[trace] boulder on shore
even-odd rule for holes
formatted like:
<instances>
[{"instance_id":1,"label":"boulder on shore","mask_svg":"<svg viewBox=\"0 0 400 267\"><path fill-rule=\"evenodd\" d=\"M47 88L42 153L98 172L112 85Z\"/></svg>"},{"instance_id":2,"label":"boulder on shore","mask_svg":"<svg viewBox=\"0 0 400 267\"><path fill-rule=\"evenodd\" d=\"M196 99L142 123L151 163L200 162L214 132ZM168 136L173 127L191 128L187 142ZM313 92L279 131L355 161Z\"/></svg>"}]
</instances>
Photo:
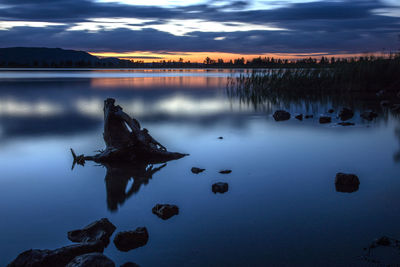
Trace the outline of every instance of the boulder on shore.
<instances>
[{"instance_id":1,"label":"boulder on shore","mask_svg":"<svg viewBox=\"0 0 400 267\"><path fill-rule=\"evenodd\" d=\"M113 241L118 250L125 252L134 249L141 247L147 244L149 237L146 227L138 227L136 230L132 231L126 231L117 233Z\"/></svg>"},{"instance_id":2,"label":"boulder on shore","mask_svg":"<svg viewBox=\"0 0 400 267\"><path fill-rule=\"evenodd\" d=\"M228 191L228 183L220 182L213 184L212 187L212 192L215 193L224 193Z\"/></svg>"},{"instance_id":3,"label":"boulder on shore","mask_svg":"<svg viewBox=\"0 0 400 267\"><path fill-rule=\"evenodd\" d=\"M24 252L18 255L16 259L9 264L8 267L42 267L46 266L57 267L64 267L71 261L76 257L85 254L95 252L103 252L104 246L102 242L91 242L93 243L77 244L59 248L54 250L48 250L32 249Z\"/></svg>"},{"instance_id":4,"label":"boulder on shore","mask_svg":"<svg viewBox=\"0 0 400 267\"><path fill-rule=\"evenodd\" d=\"M327 116L320 116L319 121L319 123L323 124L330 123L331 121L331 117Z\"/></svg>"},{"instance_id":5,"label":"boulder on shore","mask_svg":"<svg viewBox=\"0 0 400 267\"><path fill-rule=\"evenodd\" d=\"M170 218L175 215L177 215L179 214L179 210L178 206L169 204L156 204L152 209L153 214L157 215L159 217L164 220L166 220Z\"/></svg>"},{"instance_id":6,"label":"boulder on shore","mask_svg":"<svg viewBox=\"0 0 400 267\"><path fill-rule=\"evenodd\" d=\"M70 231L68 233L68 239L73 242L85 243L90 242L102 242L105 248L109 244L110 238L116 229L116 228L107 218L103 218L99 220L92 223L81 229Z\"/></svg>"},{"instance_id":7,"label":"boulder on shore","mask_svg":"<svg viewBox=\"0 0 400 267\"><path fill-rule=\"evenodd\" d=\"M115 263L107 257L104 255L100 253L88 253L90 254L86 254L75 257L71 262L66 265L66 267L115 267Z\"/></svg>"},{"instance_id":8,"label":"boulder on shore","mask_svg":"<svg viewBox=\"0 0 400 267\"><path fill-rule=\"evenodd\" d=\"M277 110L273 115L273 116L276 122L277 121L282 121L289 120L291 116L289 112L282 110Z\"/></svg>"},{"instance_id":9,"label":"boulder on shore","mask_svg":"<svg viewBox=\"0 0 400 267\"><path fill-rule=\"evenodd\" d=\"M342 121L345 121L350 119L354 116L354 112L350 109L348 108L344 108L340 111L339 116Z\"/></svg>"}]
</instances>

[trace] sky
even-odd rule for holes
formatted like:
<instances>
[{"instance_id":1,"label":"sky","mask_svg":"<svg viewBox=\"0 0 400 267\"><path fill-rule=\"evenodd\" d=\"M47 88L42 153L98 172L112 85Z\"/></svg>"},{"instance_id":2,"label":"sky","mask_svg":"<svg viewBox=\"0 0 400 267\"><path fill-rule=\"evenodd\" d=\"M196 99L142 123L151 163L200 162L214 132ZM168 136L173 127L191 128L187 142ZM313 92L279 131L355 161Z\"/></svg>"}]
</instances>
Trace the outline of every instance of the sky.
<instances>
[{"instance_id":1,"label":"sky","mask_svg":"<svg viewBox=\"0 0 400 267\"><path fill-rule=\"evenodd\" d=\"M0 47L58 47L68 49L83 50L99 56L113 56L145 61L176 60L180 58L200 62L206 57L229 59L241 57L250 58L258 56L274 56L284 58L292 58L309 56L336 55L340 56L399 51L400 45L400 0L333 0L329 1L317 0L254 0L250 1L232 0L211 1L207 0L151 0L0 0Z\"/></svg>"}]
</instances>

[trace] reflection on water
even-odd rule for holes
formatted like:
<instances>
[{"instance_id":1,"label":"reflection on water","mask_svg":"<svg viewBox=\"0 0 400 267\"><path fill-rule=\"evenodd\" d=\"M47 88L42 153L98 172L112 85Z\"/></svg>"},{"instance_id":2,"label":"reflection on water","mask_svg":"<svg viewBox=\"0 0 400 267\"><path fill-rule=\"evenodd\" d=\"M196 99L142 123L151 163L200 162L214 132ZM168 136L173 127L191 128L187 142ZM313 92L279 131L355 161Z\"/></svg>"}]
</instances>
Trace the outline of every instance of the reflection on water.
<instances>
[{"instance_id":1,"label":"reflection on water","mask_svg":"<svg viewBox=\"0 0 400 267\"><path fill-rule=\"evenodd\" d=\"M147 185L152 178L154 174L163 168L168 164L163 164L159 167L155 167L151 164L148 164L144 162L136 162L129 164L125 165L121 165L105 164L107 171L105 178L106 189L107 193L107 203L109 211L117 211L119 205L121 205L134 194L138 193L142 185ZM130 181L134 181L130 184L129 183Z\"/></svg>"},{"instance_id":2,"label":"reflection on water","mask_svg":"<svg viewBox=\"0 0 400 267\"><path fill-rule=\"evenodd\" d=\"M73 71L0 71L0 207L2 232L0 266L5 266L21 251L32 248L54 248L66 245L65 232L106 216L122 231L146 225L151 239L145 247L124 254L111 245L104 251L118 266L130 260L144 266L288 266L362 266L366 263L357 258L363 254L362 248L375 238L383 235L398 236L400 191L399 173L400 169L400 126L398 116L368 97L350 96L253 96L226 94L227 77L238 74L233 71L174 70L161 72L156 70L126 71L75 71L79 78L71 78ZM103 146L103 100L109 97L115 98L128 114L133 115L153 136L170 150L189 152L190 156L164 165L132 164L128 166L108 165L103 168L89 164L70 171L71 158L69 147L79 148L79 153L90 154ZM165 222L152 215L151 208L158 203L174 203L180 207L180 214ZM361 179L359 188L335 188L334 180L336 172L355 173ZM342 107L351 107L355 114L350 120L355 126L338 126L338 113ZM284 109L292 113L292 119L276 123L271 115L277 109ZM229 192L215 196L210 189L215 182L228 182ZM376 110L380 116L370 122L361 118L359 114L368 109ZM332 124L322 125L317 121L321 114L331 116ZM294 114L315 115L312 119L295 120ZM194 165L207 169L195 176L190 170ZM222 169L233 169L231 174L223 176L217 172ZM399 262L399 255L390 255L394 262Z\"/></svg>"}]
</instances>

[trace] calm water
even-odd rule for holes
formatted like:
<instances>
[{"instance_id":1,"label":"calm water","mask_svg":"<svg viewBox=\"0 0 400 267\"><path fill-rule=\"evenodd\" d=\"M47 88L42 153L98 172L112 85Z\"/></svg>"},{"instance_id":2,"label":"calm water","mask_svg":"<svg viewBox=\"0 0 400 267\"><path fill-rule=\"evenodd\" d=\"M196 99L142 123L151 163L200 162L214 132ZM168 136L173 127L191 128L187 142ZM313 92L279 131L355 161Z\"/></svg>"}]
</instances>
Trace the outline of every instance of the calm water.
<instances>
[{"instance_id":1,"label":"calm water","mask_svg":"<svg viewBox=\"0 0 400 267\"><path fill-rule=\"evenodd\" d=\"M201 70L137 70L21 71L9 70L0 72L0 241L0 266L5 266L21 252L31 248L51 249L71 244L66 235L67 231L82 227L105 216L118 227L116 232L146 226L150 236L146 246L127 252L119 252L111 241L104 253L119 265L129 261L145 266L262 266L365 265L363 249L376 238L385 235L400 239L400 165L398 161L400 148L400 123L391 113L383 112L375 121L366 122L359 119L360 110L356 110L353 127L319 124L317 118L300 122L293 118L285 122L275 122L271 115L280 105L264 102L256 107L225 96L226 78L241 71ZM103 99L114 97L127 113L137 118L150 133L170 150L191 154L185 158L170 162L149 179L105 179L107 169L92 163L71 170L72 158L68 148L73 147L78 153L92 154L104 146L102 138L103 116L102 111ZM336 192L334 184L336 172L349 172L358 174L361 183L358 191L351 193ZM284 103L292 113L322 114L332 107L336 110L341 107L325 101L308 104L300 103ZM179 206L181 214L164 221L152 214L151 209L156 203L171 203ZM398 251L388 248L375 251L374 257L385 263L400 263ZM212 194L211 185L218 181L229 182L229 191L224 194ZM189 172L192 166L206 168L206 172L196 175ZM217 172L222 169L232 169L232 174L222 175Z\"/></svg>"}]
</instances>

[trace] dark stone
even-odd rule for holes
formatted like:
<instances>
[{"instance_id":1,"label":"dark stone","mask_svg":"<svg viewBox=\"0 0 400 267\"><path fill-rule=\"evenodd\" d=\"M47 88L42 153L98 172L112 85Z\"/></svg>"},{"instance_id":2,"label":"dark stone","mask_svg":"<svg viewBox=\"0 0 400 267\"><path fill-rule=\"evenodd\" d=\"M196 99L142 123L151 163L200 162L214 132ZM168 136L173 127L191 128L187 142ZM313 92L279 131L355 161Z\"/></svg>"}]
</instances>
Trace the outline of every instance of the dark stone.
<instances>
[{"instance_id":1,"label":"dark stone","mask_svg":"<svg viewBox=\"0 0 400 267\"><path fill-rule=\"evenodd\" d=\"M164 220L166 220L170 218L175 215L178 215L179 213L179 209L176 205L164 204L157 204L157 205L153 207L152 212Z\"/></svg>"},{"instance_id":2,"label":"dark stone","mask_svg":"<svg viewBox=\"0 0 400 267\"><path fill-rule=\"evenodd\" d=\"M123 267L140 267L138 264L130 262L128 262L122 265L120 266Z\"/></svg>"},{"instance_id":3,"label":"dark stone","mask_svg":"<svg viewBox=\"0 0 400 267\"><path fill-rule=\"evenodd\" d=\"M117 234L114 239L114 243L118 250L126 252L127 251L146 245L148 241L149 236L146 227L139 227L134 231L126 231L117 233Z\"/></svg>"},{"instance_id":4,"label":"dark stone","mask_svg":"<svg viewBox=\"0 0 400 267\"><path fill-rule=\"evenodd\" d=\"M66 265L66 267L115 267L115 266L114 262L104 255L100 253L88 253L90 254L86 254L75 257L71 262Z\"/></svg>"},{"instance_id":5,"label":"dark stone","mask_svg":"<svg viewBox=\"0 0 400 267\"><path fill-rule=\"evenodd\" d=\"M212 192L215 193L224 193L228 191L228 183L220 182L213 184L212 187Z\"/></svg>"},{"instance_id":6,"label":"dark stone","mask_svg":"<svg viewBox=\"0 0 400 267\"><path fill-rule=\"evenodd\" d=\"M376 244L382 246L387 246L391 245L391 242L389 238L385 236L381 237L375 241Z\"/></svg>"},{"instance_id":7,"label":"dark stone","mask_svg":"<svg viewBox=\"0 0 400 267\"><path fill-rule=\"evenodd\" d=\"M397 97L400 98L400 90L397 94Z\"/></svg>"},{"instance_id":8,"label":"dark stone","mask_svg":"<svg viewBox=\"0 0 400 267\"><path fill-rule=\"evenodd\" d=\"M380 102L380 105L384 107L388 107L390 103L388 100L384 100Z\"/></svg>"},{"instance_id":9,"label":"dark stone","mask_svg":"<svg viewBox=\"0 0 400 267\"><path fill-rule=\"evenodd\" d=\"M350 109L348 108L344 108L340 111L339 116L342 121L345 121L350 119L354 116L354 112Z\"/></svg>"},{"instance_id":10,"label":"dark stone","mask_svg":"<svg viewBox=\"0 0 400 267\"><path fill-rule=\"evenodd\" d=\"M334 113L334 109L330 109L329 108L328 113Z\"/></svg>"},{"instance_id":11,"label":"dark stone","mask_svg":"<svg viewBox=\"0 0 400 267\"><path fill-rule=\"evenodd\" d=\"M219 137L217 138L221 140L224 138L221 136Z\"/></svg>"},{"instance_id":12,"label":"dark stone","mask_svg":"<svg viewBox=\"0 0 400 267\"><path fill-rule=\"evenodd\" d=\"M18 255L16 259L9 264L8 267L63 267L71 261L76 257L85 254L95 252L103 252L104 246L102 242L91 242L93 243L76 244L52 250L45 249L47 250L32 249L24 252Z\"/></svg>"},{"instance_id":13,"label":"dark stone","mask_svg":"<svg viewBox=\"0 0 400 267\"><path fill-rule=\"evenodd\" d=\"M356 123L348 122L342 122L338 123L338 125L347 126L354 126L355 124Z\"/></svg>"},{"instance_id":14,"label":"dark stone","mask_svg":"<svg viewBox=\"0 0 400 267\"><path fill-rule=\"evenodd\" d=\"M335 184L348 185L360 184L359 178L354 174L337 173L335 179Z\"/></svg>"},{"instance_id":15,"label":"dark stone","mask_svg":"<svg viewBox=\"0 0 400 267\"><path fill-rule=\"evenodd\" d=\"M282 110L277 110L273 115L273 116L276 122L277 121L282 121L289 120L291 116L289 112Z\"/></svg>"},{"instance_id":16,"label":"dark stone","mask_svg":"<svg viewBox=\"0 0 400 267\"><path fill-rule=\"evenodd\" d=\"M192 167L191 170L192 173L197 174L203 172L205 169L194 167Z\"/></svg>"},{"instance_id":17,"label":"dark stone","mask_svg":"<svg viewBox=\"0 0 400 267\"><path fill-rule=\"evenodd\" d=\"M331 117L325 116L320 116L319 121L319 123L323 124L330 123L331 121Z\"/></svg>"},{"instance_id":18,"label":"dark stone","mask_svg":"<svg viewBox=\"0 0 400 267\"><path fill-rule=\"evenodd\" d=\"M313 115L305 115L305 119L308 119L313 118Z\"/></svg>"},{"instance_id":19,"label":"dark stone","mask_svg":"<svg viewBox=\"0 0 400 267\"><path fill-rule=\"evenodd\" d=\"M113 233L116 229L116 228L107 218L103 218L99 220L92 223L88 225L82 229L70 231L68 233L68 239L74 242L84 243L91 242L102 242L105 248L109 244L110 238Z\"/></svg>"},{"instance_id":20,"label":"dark stone","mask_svg":"<svg viewBox=\"0 0 400 267\"><path fill-rule=\"evenodd\" d=\"M339 184L335 184L335 188L337 192L347 193L351 193L355 192L359 190L359 184L353 184L347 185Z\"/></svg>"},{"instance_id":21,"label":"dark stone","mask_svg":"<svg viewBox=\"0 0 400 267\"><path fill-rule=\"evenodd\" d=\"M218 172L221 174L228 174L232 172L231 170L222 170Z\"/></svg>"},{"instance_id":22,"label":"dark stone","mask_svg":"<svg viewBox=\"0 0 400 267\"><path fill-rule=\"evenodd\" d=\"M360 116L364 119L370 121L371 121L378 116L378 114L372 111L367 111L363 112Z\"/></svg>"},{"instance_id":23,"label":"dark stone","mask_svg":"<svg viewBox=\"0 0 400 267\"><path fill-rule=\"evenodd\" d=\"M303 114L298 114L300 115L295 116L295 118L301 121L303 120Z\"/></svg>"}]
</instances>

